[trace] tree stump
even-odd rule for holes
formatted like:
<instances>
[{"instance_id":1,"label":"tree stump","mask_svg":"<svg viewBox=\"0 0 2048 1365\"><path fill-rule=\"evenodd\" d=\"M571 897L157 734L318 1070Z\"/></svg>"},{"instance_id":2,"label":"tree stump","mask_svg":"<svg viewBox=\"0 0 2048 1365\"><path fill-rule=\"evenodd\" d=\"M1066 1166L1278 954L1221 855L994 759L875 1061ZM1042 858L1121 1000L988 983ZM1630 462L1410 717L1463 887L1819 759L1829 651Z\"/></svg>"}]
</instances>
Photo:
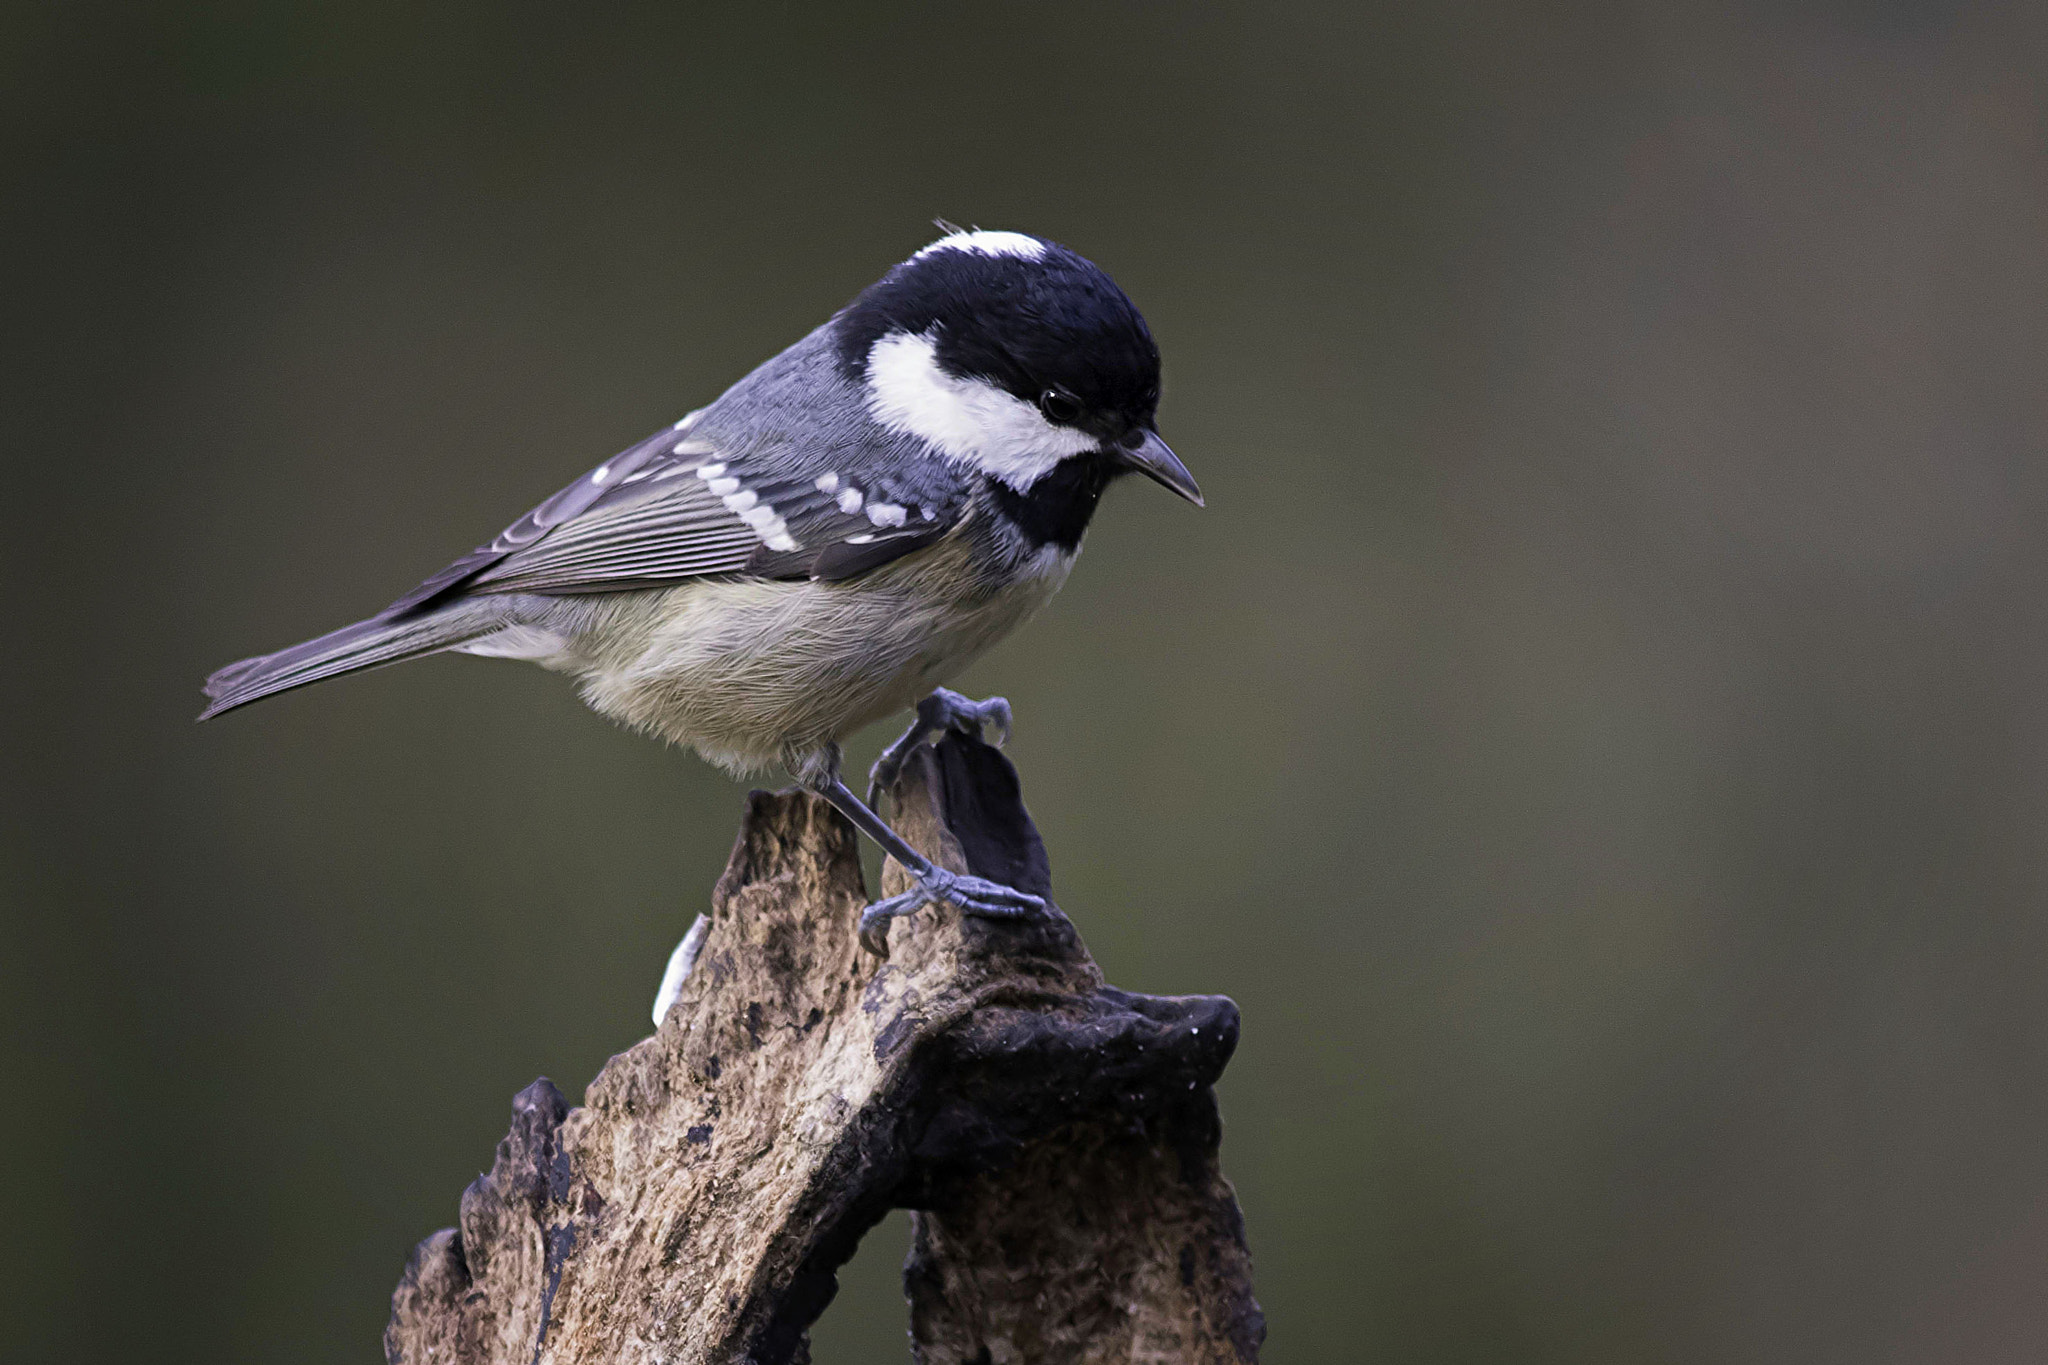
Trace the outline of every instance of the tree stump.
<instances>
[{"instance_id":1,"label":"tree stump","mask_svg":"<svg viewBox=\"0 0 2048 1365\"><path fill-rule=\"evenodd\" d=\"M493 1167L462 1194L459 1222L420 1243L395 1293L386 1357L410 1365L568 1365L572 1362L808 1362L808 1335L861 1236L895 1206L913 1210L913 1245L905 1270L913 1359L926 1365L1047 1365L1052 1362L1254 1362L1264 1334L1237 1202L1219 1167L1220 1122L1212 1088L1238 1040L1238 1011L1226 997L1146 997L1107 987L1068 920L1019 925L964 918L935 906L894 924L886 962L860 950L856 921L867 899L853 828L809 793L755 791L692 968L655 1034L610 1060L574 1110L544 1077L520 1093ZM1008 760L979 740L953 734L914 756L892 794L897 829L939 864L1050 896L1049 864ZM904 889L902 869L886 864L884 891Z\"/></svg>"}]
</instances>

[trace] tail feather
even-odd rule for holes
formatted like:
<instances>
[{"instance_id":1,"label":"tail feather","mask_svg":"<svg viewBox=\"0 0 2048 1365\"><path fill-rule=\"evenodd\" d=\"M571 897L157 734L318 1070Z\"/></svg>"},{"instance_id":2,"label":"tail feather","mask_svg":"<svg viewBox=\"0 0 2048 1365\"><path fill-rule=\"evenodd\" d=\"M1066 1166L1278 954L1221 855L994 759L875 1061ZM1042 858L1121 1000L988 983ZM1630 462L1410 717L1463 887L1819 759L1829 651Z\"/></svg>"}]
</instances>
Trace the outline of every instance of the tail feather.
<instances>
[{"instance_id":1,"label":"tail feather","mask_svg":"<svg viewBox=\"0 0 2048 1365\"><path fill-rule=\"evenodd\" d=\"M263 698L342 674L376 667L445 650L501 628L505 623L503 609L488 601L472 600L453 604L447 609L408 619L371 618L277 652L229 664L210 675L203 688L210 703L198 718L202 721Z\"/></svg>"}]
</instances>

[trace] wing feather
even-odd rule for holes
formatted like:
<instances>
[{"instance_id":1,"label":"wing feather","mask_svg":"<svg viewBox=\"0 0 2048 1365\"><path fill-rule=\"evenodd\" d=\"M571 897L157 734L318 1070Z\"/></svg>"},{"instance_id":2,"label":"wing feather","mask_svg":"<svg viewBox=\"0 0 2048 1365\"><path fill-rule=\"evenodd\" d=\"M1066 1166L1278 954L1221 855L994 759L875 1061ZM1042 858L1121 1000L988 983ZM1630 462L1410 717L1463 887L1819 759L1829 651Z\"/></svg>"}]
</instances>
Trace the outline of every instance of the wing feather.
<instances>
[{"instance_id":1,"label":"wing feather","mask_svg":"<svg viewBox=\"0 0 2048 1365\"><path fill-rule=\"evenodd\" d=\"M736 456L688 433L686 420L625 450L535 508L494 539L430 578L385 611L385 618L412 616L459 595L511 593L570 595L640 588L711 575L836 580L851 578L937 541L957 524L967 505L964 485L915 505L887 502L894 525L880 524L840 480L799 478L782 467L802 460Z\"/></svg>"}]
</instances>

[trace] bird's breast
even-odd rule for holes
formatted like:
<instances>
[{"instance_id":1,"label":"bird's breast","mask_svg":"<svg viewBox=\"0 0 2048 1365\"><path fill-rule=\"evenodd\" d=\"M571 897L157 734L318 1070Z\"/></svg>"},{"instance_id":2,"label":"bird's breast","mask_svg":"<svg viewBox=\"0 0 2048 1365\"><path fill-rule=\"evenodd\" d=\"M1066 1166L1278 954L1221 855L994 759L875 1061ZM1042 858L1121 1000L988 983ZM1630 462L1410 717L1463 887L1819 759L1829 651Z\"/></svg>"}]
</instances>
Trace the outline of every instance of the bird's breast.
<instances>
[{"instance_id":1,"label":"bird's breast","mask_svg":"<svg viewBox=\"0 0 2048 1365\"><path fill-rule=\"evenodd\" d=\"M965 540L956 537L848 582L702 580L647 594L585 648L584 696L599 712L699 749L706 757L736 771L770 768L792 751L813 750L912 704L1017 628L1053 596L1072 567L1073 553L1048 545L999 576L974 563Z\"/></svg>"}]
</instances>

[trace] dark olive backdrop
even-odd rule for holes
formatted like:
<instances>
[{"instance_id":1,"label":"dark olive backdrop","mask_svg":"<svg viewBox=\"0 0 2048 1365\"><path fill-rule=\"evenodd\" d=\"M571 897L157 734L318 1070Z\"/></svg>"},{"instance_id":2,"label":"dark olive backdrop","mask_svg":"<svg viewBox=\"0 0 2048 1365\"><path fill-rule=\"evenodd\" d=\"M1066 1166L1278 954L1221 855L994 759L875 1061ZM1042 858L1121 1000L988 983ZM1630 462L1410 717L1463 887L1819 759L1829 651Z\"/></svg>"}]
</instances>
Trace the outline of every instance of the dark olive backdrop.
<instances>
[{"instance_id":1,"label":"dark olive backdrop","mask_svg":"<svg viewBox=\"0 0 2048 1365\"><path fill-rule=\"evenodd\" d=\"M369 1360L402 1262L490 1157L517 1088L546 1072L572 1093L639 1035L665 956L723 865L742 793L696 761L609 727L537 669L449 658L341 682L195 729L205 672L367 613L616 448L704 401L932 235L931 215L1056 235L1106 265L1146 309L1168 358L1164 427L1210 494L1201 514L1144 485L1117 489L1062 600L963 680L1016 702L1018 758L1068 906L1119 984L1235 996L1246 1033L1221 1095L1278 1365L1312 1362L2033 1362L2048 1343L2048 406L2048 156L2042 15L1945 5L1511 5L498 7L357 3L17 4L0 30L6 171L7 800L0 944L4 1353L26 1361ZM821 1362L902 1360L898 1223L872 1238L818 1335Z\"/></svg>"}]
</instances>

